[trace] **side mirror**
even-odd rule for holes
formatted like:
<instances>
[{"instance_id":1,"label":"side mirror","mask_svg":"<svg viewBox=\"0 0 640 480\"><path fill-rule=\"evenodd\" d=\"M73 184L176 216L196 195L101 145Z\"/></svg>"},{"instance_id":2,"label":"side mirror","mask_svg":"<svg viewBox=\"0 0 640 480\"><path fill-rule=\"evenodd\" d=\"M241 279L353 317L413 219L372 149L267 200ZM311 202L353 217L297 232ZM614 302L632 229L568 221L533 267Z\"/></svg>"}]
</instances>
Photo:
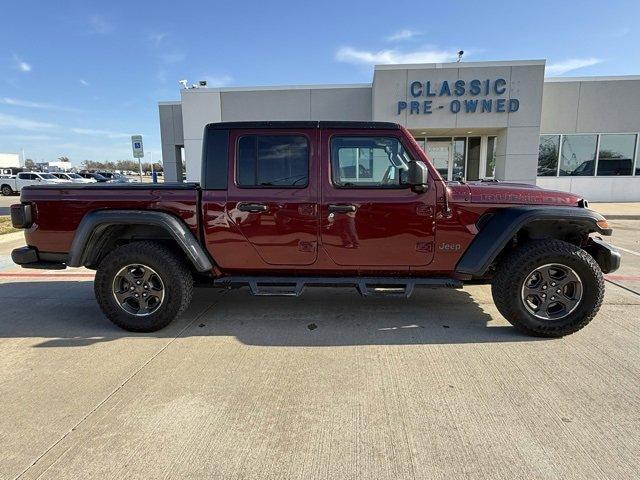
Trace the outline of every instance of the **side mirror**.
<instances>
[{"instance_id":1,"label":"side mirror","mask_svg":"<svg viewBox=\"0 0 640 480\"><path fill-rule=\"evenodd\" d=\"M38 177L37 180L39 182L43 181L42 180L42 178Z\"/></svg>"},{"instance_id":2,"label":"side mirror","mask_svg":"<svg viewBox=\"0 0 640 480\"><path fill-rule=\"evenodd\" d=\"M426 191L428 186L428 171L426 166L421 162L411 161L408 166L409 167L408 174L408 182L411 187L412 191L417 193L421 193Z\"/></svg>"}]
</instances>

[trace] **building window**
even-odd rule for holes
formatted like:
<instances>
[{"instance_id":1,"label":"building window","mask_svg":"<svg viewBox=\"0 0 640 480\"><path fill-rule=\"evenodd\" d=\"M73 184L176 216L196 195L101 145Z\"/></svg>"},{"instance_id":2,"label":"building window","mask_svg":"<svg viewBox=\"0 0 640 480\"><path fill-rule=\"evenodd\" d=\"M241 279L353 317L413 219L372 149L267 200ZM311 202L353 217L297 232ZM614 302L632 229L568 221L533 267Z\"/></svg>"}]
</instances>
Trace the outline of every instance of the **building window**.
<instances>
[{"instance_id":1,"label":"building window","mask_svg":"<svg viewBox=\"0 0 640 480\"><path fill-rule=\"evenodd\" d=\"M454 138L453 145L453 158L452 179L455 181L459 181L465 179L465 162L466 138L463 137L459 138Z\"/></svg>"},{"instance_id":2,"label":"building window","mask_svg":"<svg viewBox=\"0 0 640 480\"><path fill-rule=\"evenodd\" d=\"M332 181L335 186L345 188L363 187L368 188L403 188L406 184L406 173L411 159L397 138L389 137L333 137L331 141L331 153Z\"/></svg>"},{"instance_id":3,"label":"building window","mask_svg":"<svg viewBox=\"0 0 640 480\"><path fill-rule=\"evenodd\" d=\"M487 145L485 165L485 178L493 178L495 175L495 165L496 137L492 136L487 138Z\"/></svg>"},{"instance_id":4,"label":"building window","mask_svg":"<svg viewBox=\"0 0 640 480\"><path fill-rule=\"evenodd\" d=\"M239 186L250 187L306 187L308 179L309 147L306 137L298 135L251 135L241 137L238 142L236 182Z\"/></svg>"},{"instance_id":5,"label":"building window","mask_svg":"<svg viewBox=\"0 0 640 480\"><path fill-rule=\"evenodd\" d=\"M537 176L556 176L557 174L560 139L560 135L540 135L539 150L538 165Z\"/></svg>"},{"instance_id":6,"label":"building window","mask_svg":"<svg viewBox=\"0 0 640 480\"><path fill-rule=\"evenodd\" d=\"M560 176L593 176L595 170L597 135L564 135L562 139L560 170L559 171Z\"/></svg>"},{"instance_id":7,"label":"building window","mask_svg":"<svg viewBox=\"0 0 640 480\"><path fill-rule=\"evenodd\" d=\"M538 170L538 176L623 176L640 175L640 166L638 161L635 162L635 174L634 170L634 161L638 154L636 146L638 141L638 134L632 133L621 133L617 134L590 134L540 135ZM558 157L561 161L557 173L553 173Z\"/></svg>"},{"instance_id":8,"label":"building window","mask_svg":"<svg viewBox=\"0 0 640 480\"><path fill-rule=\"evenodd\" d=\"M602 176L618 176L623 175L627 176L633 174L633 168L636 139L636 135L628 134L602 134L600 138L598 157L597 175Z\"/></svg>"},{"instance_id":9,"label":"building window","mask_svg":"<svg viewBox=\"0 0 640 480\"><path fill-rule=\"evenodd\" d=\"M451 137L431 137L426 140L426 150L431 161L431 162L442 177L446 180L450 180L449 175L450 160L452 148L452 141Z\"/></svg>"}]
</instances>

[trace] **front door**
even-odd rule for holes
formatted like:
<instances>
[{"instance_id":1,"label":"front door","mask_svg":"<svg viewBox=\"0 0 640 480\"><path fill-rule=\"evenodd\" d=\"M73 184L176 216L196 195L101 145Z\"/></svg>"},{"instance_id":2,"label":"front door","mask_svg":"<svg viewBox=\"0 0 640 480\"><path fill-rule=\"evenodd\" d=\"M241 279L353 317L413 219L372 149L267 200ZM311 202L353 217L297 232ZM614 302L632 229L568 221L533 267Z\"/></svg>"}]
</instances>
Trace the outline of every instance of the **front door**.
<instances>
[{"instance_id":1,"label":"front door","mask_svg":"<svg viewBox=\"0 0 640 480\"><path fill-rule=\"evenodd\" d=\"M359 267L398 267L398 271L408 271L410 266L421 266L430 263L433 257L435 189L432 183L426 193L414 193L406 183L407 164L417 152L410 154L406 145L402 144L399 130L372 130L366 134L341 130L326 130L321 133L322 192L320 214L321 240L322 246L332 261L339 265Z\"/></svg>"},{"instance_id":2,"label":"front door","mask_svg":"<svg viewBox=\"0 0 640 480\"><path fill-rule=\"evenodd\" d=\"M229 219L238 229L264 262L271 265L309 265L314 263L317 257L318 216L317 207L318 200L317 149L317 129L302 129L295 131L261 130L235 130L231 132L229 146L230 157L234 160L230 163L226 211Z\"/></svg>"}]
</instances>

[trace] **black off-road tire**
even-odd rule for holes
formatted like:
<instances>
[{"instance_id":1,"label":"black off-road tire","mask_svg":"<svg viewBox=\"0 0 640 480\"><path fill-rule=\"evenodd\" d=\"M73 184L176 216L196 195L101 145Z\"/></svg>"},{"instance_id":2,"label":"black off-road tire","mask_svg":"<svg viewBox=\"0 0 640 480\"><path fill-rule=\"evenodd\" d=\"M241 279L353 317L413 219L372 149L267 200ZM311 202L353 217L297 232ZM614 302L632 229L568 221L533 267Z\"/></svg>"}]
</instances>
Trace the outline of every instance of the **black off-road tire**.
<instances>
[{"instance_id":1,"label":"black off-road tire","mask_svg":"<svg viewBox=\"0 0 640 480\"><path fill-rule=\"evenodd\" d=\"M602 303L604 295L604 279L601 269L591 255L579 247L560 240L549 239L532 241L522 245L505 258L498 266L492 285L492 293L495 304L500 313L514 326L528 335L542 337L562 337L573 333L585 327L596 315ZM557 264L572 268L582 282L582 299L571 313L562 318L551 320L537 318L526 309L521 293L523 284L531 272L537 268L549 264Z\"/></svg>"},{"instance_id":2,"label":"black off-road tire","mask_svg":"<svg viewBox=\"0 0 640 480\"><path fill-rule=\"evenodd\" d=\"M7 185L2 185L2 186L0 189L3 196L10 196L14 194L13 190L12 190L11 186Z\"/></svg>"},{"instance_id":3,"label":"black off-road tire","mask_svg":"<svg viewBox=\"0 0 640 480\"><path fill-rule=\"evenodd\" d=\"M147 241L140 241L121 246L109 253L100 263L97 270L94 283L94 291L98 302L103 312L113 323L126 330L134 332L153 332L165 327L186 310L192 299L194 279L186 264L184 259L165 246L155 242ZM162 304L154 311L145 316L136 316L124 310L115 298L113 290L114 280L119 271L131 264L145 265L154 270L161 279L164 287L164 298Z\"/></svg>"}]
</instances>

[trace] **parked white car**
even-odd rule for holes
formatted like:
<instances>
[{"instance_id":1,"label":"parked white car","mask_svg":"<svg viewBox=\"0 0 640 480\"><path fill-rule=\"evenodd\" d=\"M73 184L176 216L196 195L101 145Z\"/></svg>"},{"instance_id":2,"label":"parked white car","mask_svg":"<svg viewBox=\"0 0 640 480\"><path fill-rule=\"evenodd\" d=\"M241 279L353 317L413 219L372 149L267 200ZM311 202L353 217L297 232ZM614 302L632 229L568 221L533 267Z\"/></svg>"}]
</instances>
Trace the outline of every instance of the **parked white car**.
<instances>
[{"instance_id":1,"label":"parked white car","mask_svg":"<svg viewBox=\"0 0 640 480\"><path fill-rule=\"evenodd\" d=\"M62 180L49 173L39 172L19 172L15 178L7 179L0 179L0 192L5 196L13 195L15 193L19 193L23 187L30 185L55 184L66 183L69 181Z\"/></svg>"},{"instance_id":2,"label":"parked white car","mask_svg":"<svg viewBox=\"0 0 640 480\"><path fill-rule=\"evenodd\" d=\"M53 172L52 175L61 180L74 183L97 183L95 179L91 178L84 178L76 173Z\"/></svg>"}]
</instances>

